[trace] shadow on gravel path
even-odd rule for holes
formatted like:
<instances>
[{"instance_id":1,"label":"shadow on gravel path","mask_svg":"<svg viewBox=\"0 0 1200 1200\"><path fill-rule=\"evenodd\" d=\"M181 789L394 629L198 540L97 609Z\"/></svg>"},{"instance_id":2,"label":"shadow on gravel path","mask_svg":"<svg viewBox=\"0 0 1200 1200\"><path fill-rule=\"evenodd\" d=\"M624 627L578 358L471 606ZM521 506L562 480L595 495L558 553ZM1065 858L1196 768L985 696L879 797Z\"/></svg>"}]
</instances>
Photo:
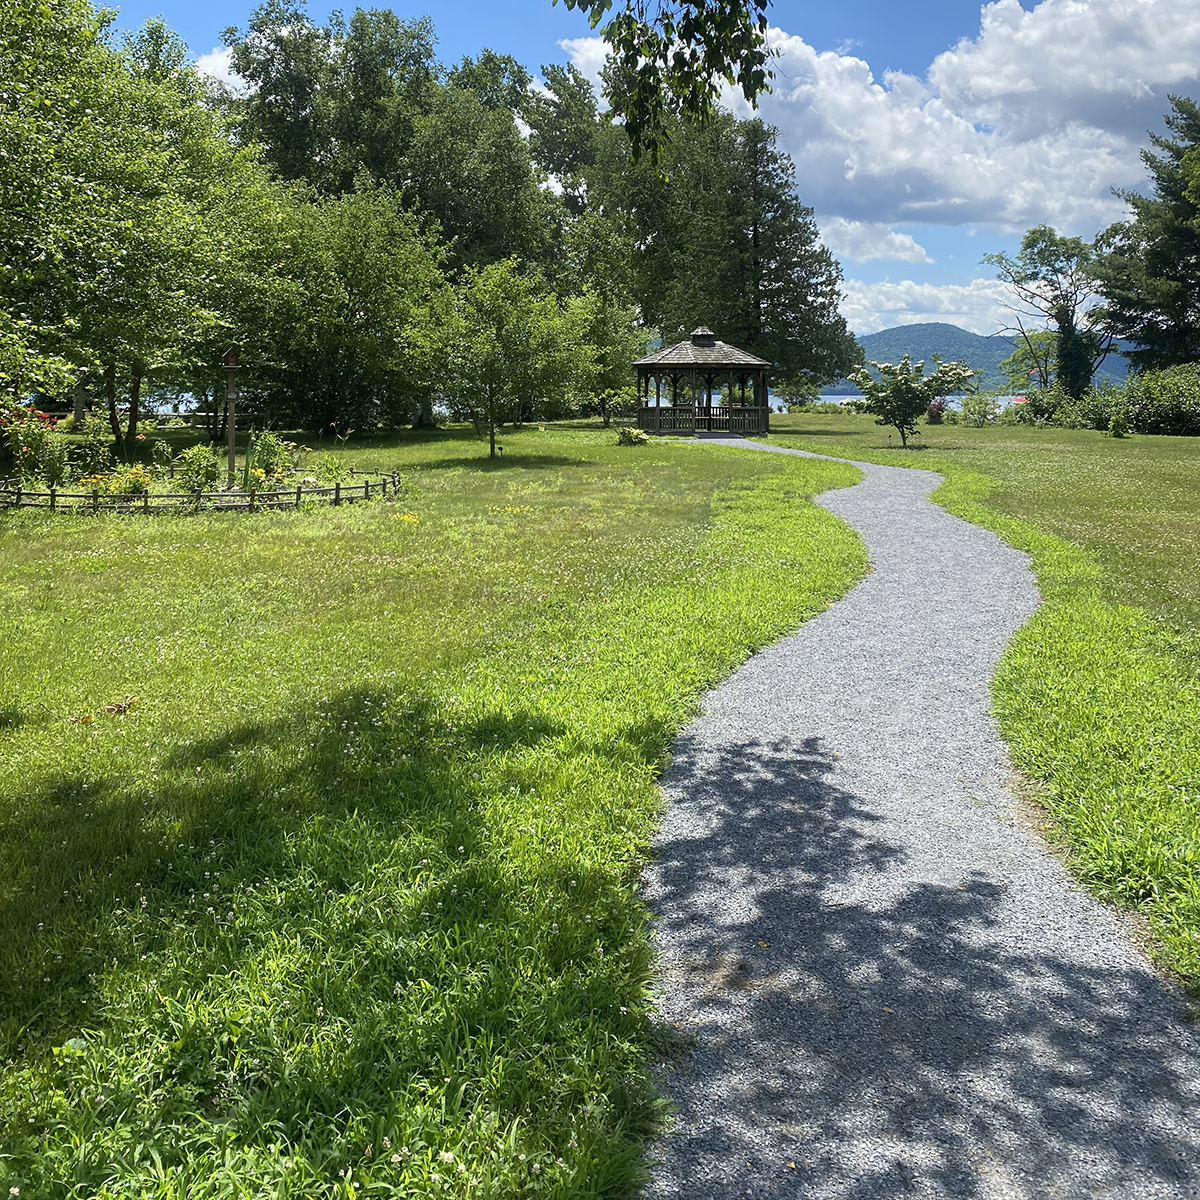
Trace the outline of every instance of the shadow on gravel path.
<instances>
[{"instance_id":1,"label":"shadow on gravel path","mask_svg":"<svg viewBox=\"0 0 1200 1200\"><path fill-rule=\"evenodd\" d=\"M879 1200L901 1197L1179 1197L1200 1195L1200 1047L1177 1002L1129 942L1116 916L1076 890L1040 842L1015 822L1002 747L987 715L986 681L1007 638L1037 602L1022 556L924 500L929 474L867 467L867 483L827 497L826 502L865 534L876 571L840 603L755 659L707 698L704 715L679 739L665 787L670 803L645 888L657 920L661 1011L693 1047L662 1073L678 1109L673 1133L652 1149L652 1198L784 1196ZM936 593L953 620L941 628L921 610Z\"/></svg>"}]
</instances>

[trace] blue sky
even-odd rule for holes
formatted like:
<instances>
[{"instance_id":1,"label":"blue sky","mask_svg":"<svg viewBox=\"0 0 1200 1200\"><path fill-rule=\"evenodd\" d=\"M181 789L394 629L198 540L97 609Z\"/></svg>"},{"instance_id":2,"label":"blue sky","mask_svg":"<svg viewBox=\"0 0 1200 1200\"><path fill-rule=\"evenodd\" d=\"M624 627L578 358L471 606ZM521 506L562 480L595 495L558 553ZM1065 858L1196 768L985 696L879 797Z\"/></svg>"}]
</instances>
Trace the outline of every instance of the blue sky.
<instances>
[{"instance_id":1,"label":"blue sky","mask_svg":"<svg viewBox=\"0 0 1200 1200\"><path fill-rule=\"evenodd\" d=\"M969 0L780 2L769 10L778 57L776 87L761 109L796 162L798 195L814 208L826 242L842 261L846 281L844 310L857 333L919 320L945 320L990 333L1005 321L1001 290L979 259L987 252L1015 249L1022 230L1043 221L1088 238L1124 213L1111 188L1139 186L1145 175L1137 156L1149 129L1160 129L1171 91L1200 97L1200 4L1185 0L999 0L982 8ZM453 4L393 3L400 16L431 15L437 28L440 55L448 64L485 47L512 54L535 71L541 63L572 60L594 75L604 50L582 16L544 0L458 0ZM245 24L253 4L227 1L204 4L128 2L119 5L118 27L134 28L149 16L162 15L210 70L220 71L220 59L211 55L225 26ZM328 15L323 3L309 7L318 20Z\"/></svg>"}]
</instances>

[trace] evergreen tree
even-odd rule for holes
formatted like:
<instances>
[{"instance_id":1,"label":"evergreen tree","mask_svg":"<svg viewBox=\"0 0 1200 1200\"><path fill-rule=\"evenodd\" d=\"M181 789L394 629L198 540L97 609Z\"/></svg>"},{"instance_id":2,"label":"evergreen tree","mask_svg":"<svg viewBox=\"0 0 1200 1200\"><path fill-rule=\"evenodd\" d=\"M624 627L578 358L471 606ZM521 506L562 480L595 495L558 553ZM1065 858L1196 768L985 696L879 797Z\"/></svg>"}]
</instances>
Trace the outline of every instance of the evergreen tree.
<instances>
[{"instance_id":1,"label":"evergreen tree","mask_svg":"<svg viewBox=\"0 0 1200 1200\"><path fill-rule=\"evenodd\" d=\"M1172 112L1165 119L1170 135L1151 134L1154 150L1144 150L1142 157L1152 179L1152 194L1121 193L1132 210L1132 219L1110 227L1097 242L1104 252L1097 264L1097 276L1107 300L1106 325L1115 335L1137 344L1127 355L1136 369L1155 369L1200 360L1200 190L1194 186L1200 153L1200 106L1190 98L1171 97Z\"/></svg>"},{"instance_id":2,"label":"evergreen tree","mask_svg":"<svg viewBox=\"0 0 1200 1200\"><path fill-rule=\"evenodd\" d=\"M710 325L722 338L773 362L780 378L808 390L843 377L860 359L860 350L838 310L841 267L820 241L812 212L796 198L792 159L777 148L777 132L758 120L742 121L721 113L702 126L678 123L660 161L667 179L646 160L630 168L617 130L605 135L589 195L604 212L621 214L633 246L634 293L648 323L658 326L667 340L683 337L698 324Z\"/></svg>"}]
</instances>

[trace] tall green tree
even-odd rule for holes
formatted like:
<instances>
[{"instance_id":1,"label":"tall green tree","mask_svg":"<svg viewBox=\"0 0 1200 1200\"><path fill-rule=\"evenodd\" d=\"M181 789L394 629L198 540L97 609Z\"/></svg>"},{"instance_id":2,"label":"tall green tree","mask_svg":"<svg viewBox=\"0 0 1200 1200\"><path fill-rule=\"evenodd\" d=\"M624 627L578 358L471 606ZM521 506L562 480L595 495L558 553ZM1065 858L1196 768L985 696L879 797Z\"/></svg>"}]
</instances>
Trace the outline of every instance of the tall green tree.
<instances>
[{"instance_id":1,"label":"tall green tree","mask_svg":"<svg viewBox=\"0 0 1200 1200\"><path fill-rule=\"evenodd\" d=\"M586 206L586 174L596 161L600 124L595 91L590 82L573 64L566 67L546 63L540 68L547 88L545 92L530 92L526 100L523 115L531 131L529 142L531 154L537 166L559 181L569 210L578 216Z\"/></svg>"},{"instance_id":2,"label":"tall green tree","mask_svg":"<svg viewBox=\"0 0 1200 1200\"><path fill-rule=\"evenodd\" d=\"M206 88L188 62L182 43L156 20L115 50L106 36L109 17L76 0L51 0L42 6L16 5L4 16L0 71L11 84L0 101L6 153L0 159L7 218L0 231L5 270L0 277L0 307L37 353L74 364L78 378L103 379L113 436L126 442L137 438L142 384L152 372L180 367L190 344L218 319L205 294L220 260L220 250L237 232L214 215L249 177L263 178L252 151L237 148L208 106ZM119 421L118 399L128 400L128 424Z\"/></svg>"},{"instance_id":3,"label":"tall green tree","mask_svg":"<svg viewBox=\"0 0 1200 1200\"><path fill-rule=\"evenodd\" d=\"M1165 117L1168 135L1151 134L1152 149L1141 153L1153 184L1150 196L1131 191L1121 193L1131 210L1131 219L1111 226L1097 241L1101 254L1096 264L1096 276L1106 299L1106 326L1113 334L1136 344L1127 356L1136 369L1157 369L1200 360L1200 184L1200 108L1194 100L1173 95L1171 113Z\"/></svg>"},{"instance_id":4,"label":"tall green tree","mask_svg":"<svg viewBox=\"0 0 1200 1200\"><path fill-rule=\"evenodd\" d=\"M295 197L277 234L281 258L274 287L277 303L265 324L266 344L246 347L249 395L271 420L322 430L396 425L414 420L440 381L439 344L434 336L451 301L442 267L444 252L391 189L375 187L364 177L359 191L339 197Z\"/></svg>"},{"instance_id":5,"label":"tall green tree","mask_svg":"<svg viewBox=\"0 0 1200 1200\"><path fill-rule=\"evenodd\" d=\"M1055 365L1058 357L1057 348L1058 335L1050 330L1030 329L1016 339L1014 352L999 364L999 368L1015 393L1029 389L1032 383L1040 391L1048 390L1053 382Z\"/></svg>"},{"instance_id":6,"label":"tall green tree","mask_svg":"<svg viewBox=\"0 0 1200 1200\"><path fill-rule=\"evenodd\" d=\"M1075 399L1081 398L1091 382L1094 371L1111 349L1112 340L1103 325L1104 311L1098 304L1100 296L1096 275L1097 254L1094 245L1079 238L1063 236L1047 225L1039 225L1025 232L1017 256L1000 253L986 255L982 261L996 267L1000 279L1009 286L1014 300L1015 331L1031 355L1035 352L1030 338L1036 325L1048 320L1055 329L1055 380Z\"/></svg>"},{"instance_id":7,"label":"tall green tree","mask_svg":"<svg viewBox=\"0 0 1200 1200\"><path fill-rule=\"evenodd\" d=\"M647 322L659 328L668 340L684 336L699 324L710 325L723 338L773 362L780 378L813 389L844 376L862 356L839 311L841 273L839 264L821 243L812 212L796 197L793 161L777 147L777 132L758 120L742 121L721 113L705 125L676 124L661 161L666 179L646 160L631 168L624 158L618 130L605 133L588 194L603 213L620 214L633 246L633 292Z\"/></svg>"}]
</instances>

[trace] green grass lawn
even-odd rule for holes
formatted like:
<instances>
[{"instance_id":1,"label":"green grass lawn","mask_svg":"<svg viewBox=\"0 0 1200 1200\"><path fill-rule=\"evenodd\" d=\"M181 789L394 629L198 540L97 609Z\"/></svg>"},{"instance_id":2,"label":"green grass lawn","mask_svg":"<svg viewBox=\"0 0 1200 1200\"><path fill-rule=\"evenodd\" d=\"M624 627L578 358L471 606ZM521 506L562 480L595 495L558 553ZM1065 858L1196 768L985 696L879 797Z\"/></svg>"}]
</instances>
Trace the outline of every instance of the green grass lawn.
<instances>
[{"instance_id":1,"label":"green grass lawn","mask_svg":"<svg viewBox=\"0 0 1200 1200\"><path fill-rule=\"evenodd\" d=\"M650 1020L646 923L635 889L658 809L657 772L699 694L751 653L834 601L866 568L859 540L807 498L857 478L851 467L700 446L614 447L612 433L531 430L505 436L502 461L462 432L363 444L347 453L356 465L404 472L401 500L289 513L144 517L2 514L0 527L0 1182L29 1197L622 1196L640 1171L639 1140L657 1113L645 1066L662 1037Z\"/></svg>"},{"instance_id":2,"label":"green grass lawn","mask_svg":"<svg viewBox=\"0 0 1200 1200\"><path fill-rule=\"evenodd\" d=\"M927 449L905 452L887 449L887 433L869 417L800 415L773 419L778 444L940 470L947 480L933 497L954 513L991 528L1031 555L1046 603L1017 635L1001 663L993 688L995 713L1016 765L1036 782L1075 872L1104 897L1146 914L1156 936L1158 958L1200 994L1200 568L1200 439L1153 437L1113 439L1092 431L943 427L923 428Z\"/></svg>"}]
</instances>

